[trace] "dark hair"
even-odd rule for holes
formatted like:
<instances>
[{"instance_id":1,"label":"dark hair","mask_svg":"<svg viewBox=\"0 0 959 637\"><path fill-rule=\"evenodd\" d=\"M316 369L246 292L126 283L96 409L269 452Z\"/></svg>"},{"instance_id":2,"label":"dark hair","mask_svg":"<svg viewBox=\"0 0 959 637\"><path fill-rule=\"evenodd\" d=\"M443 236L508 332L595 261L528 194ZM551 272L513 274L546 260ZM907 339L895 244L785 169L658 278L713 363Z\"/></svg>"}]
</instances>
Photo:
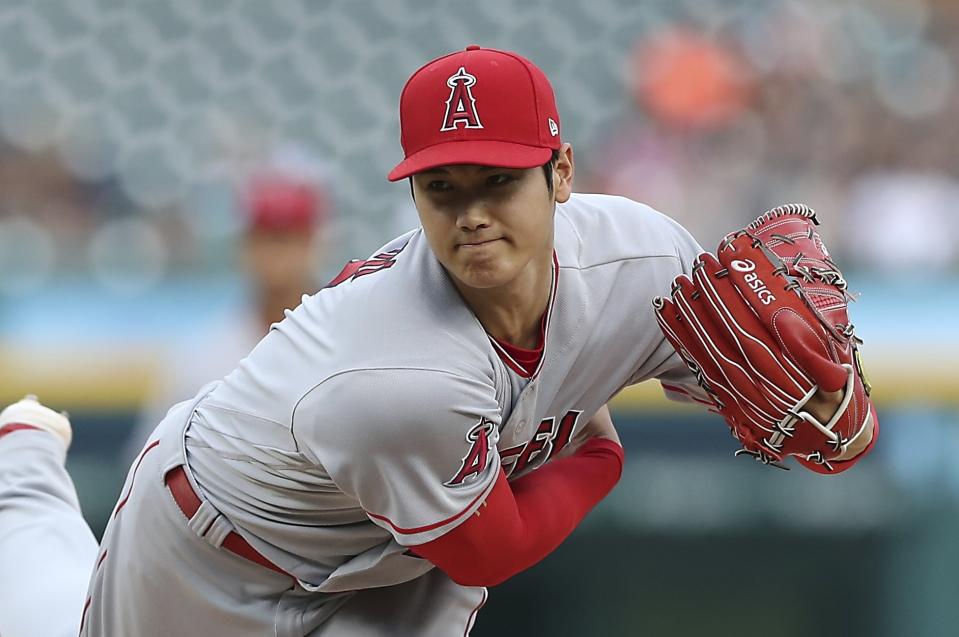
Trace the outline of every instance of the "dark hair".
<instances>
[{"instance_id":1,"label":"dark hair","mask_svg":"<svg viewBox=\"0 0 959 637\"><path fill-rule=\"evenodd\" d=\"M553 189L553 183L552 183L554 167L560 155L560 151L558 149L554 149L549 160L541 166L545 175L548 192L552 195ZM413 189L412 174L408 179L411 195L411 196L415 202L415 194Z\"/></svg>"},{"instance_id":2,"label":"dark hair","mask_svg":"<svg viewBox=\"0 0 959 637\"><path fill-rule=\"evenodd\" d=\"M545 175L548 191L551 195L553 191L553 182L552 184L554 166L558 160L560 153L558 149L554 149L549 160L542 166Z\"/></svg>"}]
</instances>

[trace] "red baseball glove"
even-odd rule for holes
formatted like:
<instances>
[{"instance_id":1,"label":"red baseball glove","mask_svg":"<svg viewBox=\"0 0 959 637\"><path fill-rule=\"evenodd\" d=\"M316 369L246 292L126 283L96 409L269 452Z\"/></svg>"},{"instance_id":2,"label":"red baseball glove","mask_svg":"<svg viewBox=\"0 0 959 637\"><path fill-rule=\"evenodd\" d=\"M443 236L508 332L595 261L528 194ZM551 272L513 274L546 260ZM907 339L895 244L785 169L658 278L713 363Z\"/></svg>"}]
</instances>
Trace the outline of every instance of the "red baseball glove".
<instances>
[{"instance_id":1,"label":"red baseball glove","mask_svg":"<svg viewBox=\"0 0 959 637\"><path fill-rule=\"evenodd\" d=\"M850 298L844 278L815 230L816 214L803 204L789 204L768 211L744 229L726 236L715 255L701 254L694 265L692 278L680 275L674 283L670 299L659 297L653 301L662 331L711 398L715 411L722 415L743 447L737 454L747 453L763 463L780 466L786 456L794 456L802 465L821 473L839 472L851 466L871 448L878 434L878 423L858 356L859 341L846 311ZM843 392L841 403L832 418L823 423L806 409L819 392Z\"/></svg>"}]
</instances>

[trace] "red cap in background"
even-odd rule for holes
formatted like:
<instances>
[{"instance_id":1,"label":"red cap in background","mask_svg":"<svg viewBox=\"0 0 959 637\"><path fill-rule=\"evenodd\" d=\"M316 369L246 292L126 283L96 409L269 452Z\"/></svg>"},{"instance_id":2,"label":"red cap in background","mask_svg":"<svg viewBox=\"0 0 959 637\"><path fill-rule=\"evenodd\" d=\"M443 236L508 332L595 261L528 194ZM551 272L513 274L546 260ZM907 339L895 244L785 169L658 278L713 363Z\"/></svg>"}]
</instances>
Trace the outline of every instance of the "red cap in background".
<instances>
[{"instance_id":1,"label":"red cap in background","mask_svg":"<svg viewBox=\"0 0 959 637\"><path fill-rule=\"evenodd\" d=\"M441 57L418 69L406 83L400 98L401 141L406 157L387 175L390 181L400 180L427 169L454 164L471 164L517 168L530 168L547 163L553 150L561 147L560 120L551 85L543 72L530 61L514 53L471 45L464 50Z\"/></svg>"},{"instance_id":2,"label":"red cap in background","mask_svg":"<svg viewBox=\"0 0 959 637\"><path fill-rule=\"evenodd\" d=\"M327 206L325 196L316 186L277 172L265 172L254 175L249 181L245 195L244 207L248 214L248 229L253 230L273 231L284 230L310 230L319 225L325 219Z\"/></svg>"}]
</instances>

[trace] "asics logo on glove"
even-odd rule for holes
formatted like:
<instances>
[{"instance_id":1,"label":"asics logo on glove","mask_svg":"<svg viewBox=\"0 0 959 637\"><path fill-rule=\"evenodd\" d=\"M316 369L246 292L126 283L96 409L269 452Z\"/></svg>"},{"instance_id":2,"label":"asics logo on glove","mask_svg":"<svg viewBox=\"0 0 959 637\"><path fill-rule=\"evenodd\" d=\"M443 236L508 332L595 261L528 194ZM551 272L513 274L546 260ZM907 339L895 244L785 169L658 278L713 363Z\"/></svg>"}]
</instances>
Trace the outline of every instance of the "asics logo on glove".
<instances>
[{"instance_id":1,"label":"asics logo on glove","mask_svg":"<svg viewBox=\"0 0 959 637\"><path fill-rule=\"evenodd\" d=\"M730 265L735 271L746 273L744 279L751 289L756 293L763 305L768 305L777 299L755 272L755 263L749 260L733 260Z\"/></svg>"}]
</instances>

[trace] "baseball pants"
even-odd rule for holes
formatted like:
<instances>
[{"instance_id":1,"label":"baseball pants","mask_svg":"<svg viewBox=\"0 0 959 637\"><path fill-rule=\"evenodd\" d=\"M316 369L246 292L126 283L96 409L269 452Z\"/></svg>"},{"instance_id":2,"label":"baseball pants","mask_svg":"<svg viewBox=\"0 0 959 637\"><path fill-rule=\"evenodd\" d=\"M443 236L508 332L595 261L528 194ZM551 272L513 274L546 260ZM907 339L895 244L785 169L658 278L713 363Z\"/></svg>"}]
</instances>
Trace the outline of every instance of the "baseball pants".
<instances>
[{"instance_id":1,"label":"baseball pants","mask_svg":"<svg viewBox=\"0 0 959 637\"><path fill-rule=\"evenodd\" d=\"M409 582L393 586L342 593L307 592L291 576L273 571L210 542L215 533L205 529L203 538L194 529L208 525L210 504L205 502L189 521L164 480L172 470L185 465L184 432L194 404L184 403L174 408L155 431L129 473L119 501L103 537L82 620L81 637L165 637L169 635L312 637L462 637L468 634L487 589L459 586L436 568Z\"/></svg>"}]
</instances>

